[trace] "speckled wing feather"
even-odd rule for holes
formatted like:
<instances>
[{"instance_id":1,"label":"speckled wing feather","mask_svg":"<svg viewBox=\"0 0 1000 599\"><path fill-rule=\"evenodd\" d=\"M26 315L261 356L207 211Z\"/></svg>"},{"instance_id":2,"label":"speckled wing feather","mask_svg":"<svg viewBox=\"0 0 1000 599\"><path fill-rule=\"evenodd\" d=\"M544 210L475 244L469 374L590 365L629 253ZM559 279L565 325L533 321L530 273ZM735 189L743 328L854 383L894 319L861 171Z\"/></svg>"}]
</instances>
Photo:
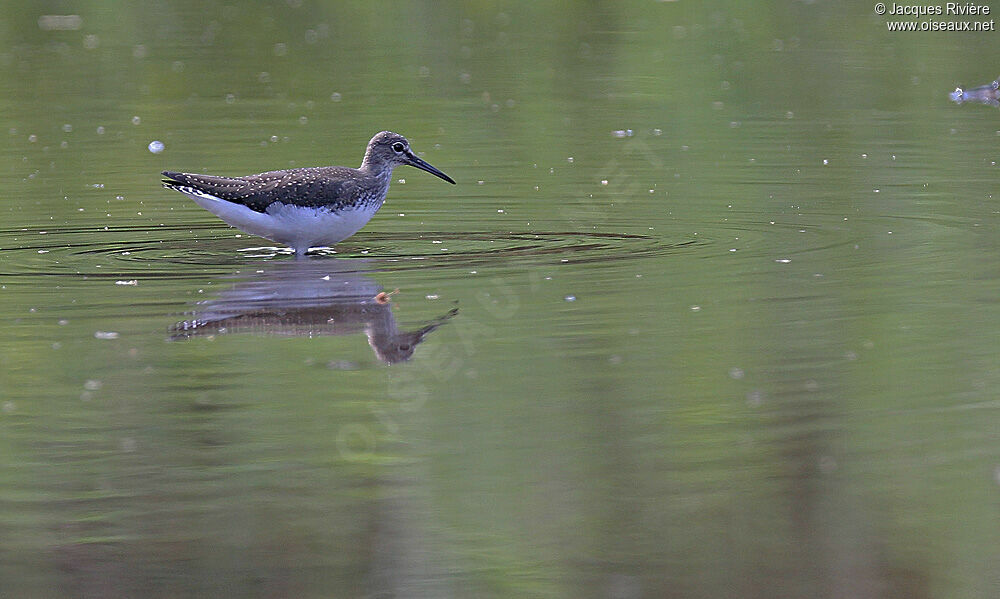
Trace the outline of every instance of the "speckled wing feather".
<instances>
[{"instance_id":1,"label":"speckled wing feather","mask_svg":"<svg viewBox=\"0 0 1000 599\"><path fill-rule=\"evenodd\" d=\"M315 167L273 171L242 177L229 177L164 171L163 186L184 193L186 188L245 206L263 214L272 203L277 202L304 207L326 207L337 210L357 203L361 197L360 174L354 169L343 167Z\"/></svg>"}]
</instances>

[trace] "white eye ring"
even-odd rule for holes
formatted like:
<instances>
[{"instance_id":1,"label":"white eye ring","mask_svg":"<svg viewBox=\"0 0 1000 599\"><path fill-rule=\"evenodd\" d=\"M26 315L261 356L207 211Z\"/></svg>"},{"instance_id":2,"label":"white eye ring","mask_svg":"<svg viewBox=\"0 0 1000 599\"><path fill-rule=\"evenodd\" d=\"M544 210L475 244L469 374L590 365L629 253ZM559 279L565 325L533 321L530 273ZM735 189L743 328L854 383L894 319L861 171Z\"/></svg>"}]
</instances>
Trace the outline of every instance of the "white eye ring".
<instances>
[{"instance_id":1,"label":"white eye ring","mask_svg":"<svg viewBox=\"0 0 1000 599\"><path fill-rule=\"evenodd\" d=\"M391 145L394 152L401 154L404 152L405 148L404 144L401 142L396 142Z\"/></svg>"}]
</instances>

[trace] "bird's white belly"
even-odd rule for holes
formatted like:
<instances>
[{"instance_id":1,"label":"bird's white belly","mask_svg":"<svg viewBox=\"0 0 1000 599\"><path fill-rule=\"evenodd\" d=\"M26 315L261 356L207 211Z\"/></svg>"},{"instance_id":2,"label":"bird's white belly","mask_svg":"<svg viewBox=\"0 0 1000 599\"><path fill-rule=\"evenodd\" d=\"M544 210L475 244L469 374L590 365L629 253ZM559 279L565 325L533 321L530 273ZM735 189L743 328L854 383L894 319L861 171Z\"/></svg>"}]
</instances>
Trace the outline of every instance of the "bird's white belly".
<instances>
[{"instance_id":1,"label":"bird's white belly","mask_svg":"<svg viewBox=\"0 0 1000 599\"><path fill-rule=\"evenodd\" d=\"M249 233L291 246L301 253L311 247L333 245L351 236L365 225L377 211L380 206L375 203L357 208L345 208L335 211L324 208L301 207L275 202L269 206L266 213L257 212L240 204L219 199L209 195L185 193L200 206L211 212L229 224Z\"/></svg>"}]
</instances>

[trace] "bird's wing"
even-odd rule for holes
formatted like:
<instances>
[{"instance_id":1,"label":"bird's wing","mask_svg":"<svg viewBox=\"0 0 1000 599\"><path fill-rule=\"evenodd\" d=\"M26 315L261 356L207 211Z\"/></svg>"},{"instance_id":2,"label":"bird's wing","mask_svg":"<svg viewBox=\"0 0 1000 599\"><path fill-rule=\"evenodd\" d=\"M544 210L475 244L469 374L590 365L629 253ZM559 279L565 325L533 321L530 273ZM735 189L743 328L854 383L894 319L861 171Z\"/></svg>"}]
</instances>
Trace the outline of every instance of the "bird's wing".
<instances>
[{"instance_id":1,"label":"bird's wing","mask_svg":"<svg viewBox=\"0 0 1000 599\"><path fill-rule=\"evenodd\" d=\"M334 209L339 205L353 204L359 191L354 170L342 167L323 167L272 171L244 177L231 177L164 171L163 186L185 193L185 188L196 193L207 194L223 200L244 205L255 211L264 212L274 202L305 207L329 206Z\"/></svg>"}]
</instances>

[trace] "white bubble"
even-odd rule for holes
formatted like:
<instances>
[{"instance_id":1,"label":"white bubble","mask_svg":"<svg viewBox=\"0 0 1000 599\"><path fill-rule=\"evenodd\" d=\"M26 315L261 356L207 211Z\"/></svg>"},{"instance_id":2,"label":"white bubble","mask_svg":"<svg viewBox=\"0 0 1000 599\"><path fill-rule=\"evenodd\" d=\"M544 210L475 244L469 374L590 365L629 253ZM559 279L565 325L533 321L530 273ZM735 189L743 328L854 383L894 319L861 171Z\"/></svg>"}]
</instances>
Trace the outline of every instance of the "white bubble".
<instances>
[{"instance_id":1,"label":"white bubble","mask_svg":"<svg viewBox=\"0 0 1000 599\"><path fill-rule=\"evenodd\" d=\"M162 152L165 148L164 143L158 140L153 140L148 145L148 149L151 153L158 154Z\"/></svg>"},{"instance_id":2,"label":"white bubble","mask_svg":"<svg viewBox=\"0 0 1000 599\"><path fill-rule=\"evenodd\" d=\"M339 93L335 92L333 93L332 93L330 97L331 101L336 102L340 102L342 99L342 95Z\"/></svg>"},{"instance_id":3,"label":"white bubble","mask_svg":"<svg viewBox=\"0 0 1000 599\"><path fill-rule=\"evenodd\" d=\"M138 116L133 116L130 122L134 125L139 125L141 122L141 118Z\"/></svg>"}]
</instances>

